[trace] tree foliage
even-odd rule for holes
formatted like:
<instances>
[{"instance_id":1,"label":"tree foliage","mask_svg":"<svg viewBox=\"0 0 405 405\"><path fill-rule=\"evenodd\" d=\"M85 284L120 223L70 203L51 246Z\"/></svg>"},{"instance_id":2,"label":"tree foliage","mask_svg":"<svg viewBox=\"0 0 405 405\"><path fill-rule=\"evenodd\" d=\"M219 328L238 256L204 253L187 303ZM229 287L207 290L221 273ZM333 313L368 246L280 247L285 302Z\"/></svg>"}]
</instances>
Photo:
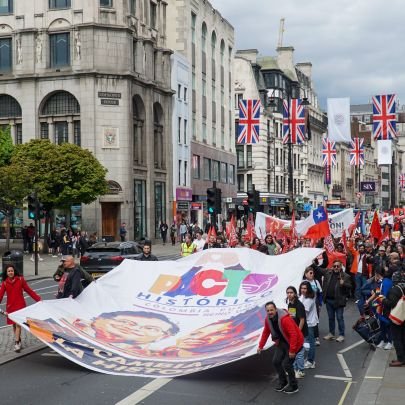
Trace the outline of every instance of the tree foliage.
<instances>
[{"instance_id":1,"label":"tree foliage","mask_svg":"<svg viewBox=\"0 0 405 405\"><path fill-rule=\"evenodd\" d=\"M10 130L10 126L3 130L0 126L0 166L3 166L9 163L13 152L14 146L12 140Z\"/></svg>"}]
</instances>

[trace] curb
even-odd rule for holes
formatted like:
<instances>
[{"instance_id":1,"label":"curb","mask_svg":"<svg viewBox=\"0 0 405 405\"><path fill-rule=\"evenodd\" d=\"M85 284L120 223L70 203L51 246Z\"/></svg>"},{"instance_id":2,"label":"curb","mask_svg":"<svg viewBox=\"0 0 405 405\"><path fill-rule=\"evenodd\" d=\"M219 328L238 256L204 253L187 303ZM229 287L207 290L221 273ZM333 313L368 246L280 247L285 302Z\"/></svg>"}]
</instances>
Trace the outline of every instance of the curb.
<instances>
[{"instance_id":1,"label":"curb","mask_svg":"<svg viewBox=\"0 0 405 405\"><path fill-rule=\"evenodd\" d=\"M37 351L39 351L48 347L44 344L36 344L38 345L31 346L23 349L20 353L12 352L9 353L5 355L2 355L0 359L0 365L2 365L31 354Z\"/></svg>"},{"instance_id":2,"label":"curb","mask_svg":"<svg viewBox=\"0 0 405 405\"><path fill-rule=\"evenodd\" d=\"M377 349L372 356L369 366L367 369L364 379L361 384L353 405L375 405L381 388L383 384L383 380L391 353L391 350L385 350Z\"/></svg>"}]
</instances>

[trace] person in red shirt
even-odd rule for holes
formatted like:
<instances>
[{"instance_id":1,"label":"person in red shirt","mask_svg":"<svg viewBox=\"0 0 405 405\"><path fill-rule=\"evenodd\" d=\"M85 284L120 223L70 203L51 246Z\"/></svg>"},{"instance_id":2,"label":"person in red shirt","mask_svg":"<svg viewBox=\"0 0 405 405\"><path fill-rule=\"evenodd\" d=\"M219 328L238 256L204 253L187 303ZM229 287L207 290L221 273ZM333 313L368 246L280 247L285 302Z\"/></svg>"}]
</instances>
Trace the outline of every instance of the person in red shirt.
<instances>
[{"instance_id":1,"label":"person in red shirt","mask_svg":"<svg viewBox=\"0 0 405 405\"><path fill-rule=\"evenodd\" d=\"M304 340L303 334L293 319L285 309L278 309L273 301L265 304L265 308L268 316L265 321L263 330L257 351L259 353L262 351L270 335L275 344L275 352L273 358L273 365L278 374L279 380L279 384L275 389L276 391L291 394L298 392L298 386L293 366L296 355L300 351L303 346ZM288 376L288 382L286 376L286 372Z\"/></svg>"},{"instance_id":2,"label":"person in red shirt","mask_svg":"<svg viewBox=\"0 0 405 405\"><path fill-rule=\"evenodd\" d=\"M0 287L0 304L5 294L7 294L6 312L4 312L4 316L8 314L26 307L26 303L24 297L24 291L28 293L34 301L40 301L41 297L36 292L31 289L24 278L18 274L14 266L8 264L3 275L3 281ZM7 325L13 325L13 329L15 337L15 341L14 350L18 353L21 349L21 326L16 324L7 317Z\"/></svg>"}]
</instances>

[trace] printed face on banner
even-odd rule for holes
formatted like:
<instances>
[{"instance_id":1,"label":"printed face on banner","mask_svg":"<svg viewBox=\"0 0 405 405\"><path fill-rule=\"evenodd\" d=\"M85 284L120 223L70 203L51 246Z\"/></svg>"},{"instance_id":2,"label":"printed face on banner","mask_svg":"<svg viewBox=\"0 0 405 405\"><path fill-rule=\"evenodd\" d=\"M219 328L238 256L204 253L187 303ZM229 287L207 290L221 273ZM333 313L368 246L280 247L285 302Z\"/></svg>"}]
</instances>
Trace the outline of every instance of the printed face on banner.
<instances>
[{"instance_id":1,"label":"printed face on banner","mask_svg":"<svg viewBox=\"0 0 405 405\"><path fill-rule=\"evenodd\" d=\"M264 305L268 301L274 300L282 306L287 286L294 285L298 286L305 268L320 253L319 249L298 249L290 253L273 258L248 249L212 249L195 254L175 262L137 262L126 260L117 268L90 285L77 300L57 300L43 302L13 313L12 318L63 356L87 368L108 374L156 377L179 376L213 367L249 356L255 353L266 315Z\"/></svg>"}]
</instances>

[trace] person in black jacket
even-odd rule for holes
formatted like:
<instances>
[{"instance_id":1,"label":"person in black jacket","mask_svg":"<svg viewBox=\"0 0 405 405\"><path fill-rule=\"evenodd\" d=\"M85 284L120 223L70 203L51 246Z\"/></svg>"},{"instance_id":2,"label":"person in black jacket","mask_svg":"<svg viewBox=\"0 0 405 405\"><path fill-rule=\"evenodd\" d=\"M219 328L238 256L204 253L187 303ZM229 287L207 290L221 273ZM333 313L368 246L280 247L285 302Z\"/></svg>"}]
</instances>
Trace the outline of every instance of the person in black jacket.
<instances>
[{"instance_id":1,"label":"person in black jacket","mask_svg":"<svg viewBox=\"0 0 405 405\"><path fill-rule=\"evenodd\" d=\"M80 294L83 289L81 282L81 273L79 267L75 263L73 256L69 255L67 256L63 256L61 260L64 268L65 272L67 272L67 276L63 286L63 292L59 298L70 298L68 297L76 298Z\"/></svg>"},{"instance_id":2,"label":"person in black jacket","mask_svg":"<svg viewBox=\"0 0 405 405\"><path fill-rule=\"evenodd\" d=\"M394 308L405 292L405 272L401 265L393 274L392 277L393 287L389 290L386 298L384 298L382 302L384 309L390 310ZM397 359L390 362L389 367L398 367L405 366L405 324L402 325L398 325L392 322L391 321L390 326L392 338L397 357Z\"/></svg>"},{"instance_id":3,"label":"person in black jacket","mask_svg":"<svg viewBox=\"0 0 405 405\"><path fill-rule=\"evenodd\" d=\"M151 244L149 243L145 243L142 250L143 250L143 253L135 260L144 261L158 261L157 257L152 254L151 253Z\"/></svg>"}]
</instances>

